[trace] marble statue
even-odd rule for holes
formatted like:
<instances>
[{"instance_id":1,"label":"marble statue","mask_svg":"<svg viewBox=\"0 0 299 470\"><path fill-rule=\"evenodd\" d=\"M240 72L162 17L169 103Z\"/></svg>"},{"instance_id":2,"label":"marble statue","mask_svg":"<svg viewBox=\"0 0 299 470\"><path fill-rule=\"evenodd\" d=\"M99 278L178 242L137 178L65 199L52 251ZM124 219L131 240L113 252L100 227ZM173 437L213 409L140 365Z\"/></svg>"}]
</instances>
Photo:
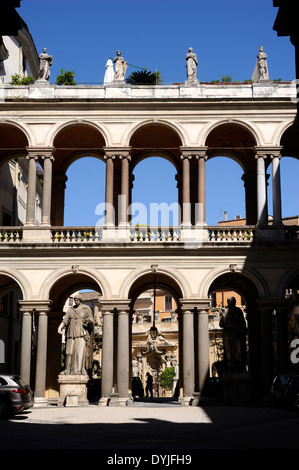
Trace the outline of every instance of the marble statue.
<instances>
[{"instance_id":1,"label":"marble statue","mask_svg":"<svg viewBox=\"0 0 299 470\"><path fill-rule=\"evenodd\" d=\"M38 79L47 80L48 82L50 75L50 66L52 65L53 61L53 56L48 55L47 53L47 49L43 47L43 52L39 55L40 61L40 65Z\"/></svg>"},{"instance_id":2,"label":"marble statue","mask_svg":"<svg viewBox=\"0 0 299 470\"><path fill-rule=\"evenodd\" d=\"M66 345L66 350L65 369L62 374L69 375L86 375L88 366L89 339L93 328L94 322L91 310L88 306L82 303L82 298L79 294L74 297L75 306L69 308L58 329L58 333L62 335L65 329Z\"/></svg>"},{"instance_id":3,"label":"marble statue","mask_svg":"<svg viewBox=\"0 0 299 470\"><path fill-rule=\"evenodd\" d=\"M191 46L186 56L187 65L186 63L187 73L187 82L190 83L198 83L197 76L197 68L198 62L196 54L193 52L193 48Z\"/></svg>"},{"instance_id":4,"label":"marble statue","mask_svg":"<svg viewBox=\"0 0 299 470\"><path fill-rule=\"evenodd\" d=\"M252 77L252 80L255 82L263 80L269 80L269 75L267 61L267 55L264 51L262 45L259 49L259 53L257 55L257 59L256 63Z\"/></svg>"},{"instance_id":5,"label":"marble statue","mask_svg":"<svg viewBox=\"0 0 299 470\"><path fill-rule=\"evenodd\" d=\"M127 63L123 58L121 55L121 51L117 51L116 54L117 54L113 61L115 65L114 76L114 81L124 81L127 68Z\"/></svg>"},{"instance_id":6,"label":"marble statue","mask_svg":"<svg viewBox=\"0 0 299 470\"><path fill-rule=\"evenodd\" d=\"M223 330L224 360L224 371L230 373L243 373L246 369L246 324L242 310L236 306L236 299L232 297L228 299L228 305L221 314L219 325Z\"/></svg>"},{"instance_id":7,"label":"marble statue","mask_svg":"<svg viewBox=\"0 0 299 470\"><path fill-rule=\"evenodd\" d=\"M106 64L105 69L104 84L105 84L113 82L114 78L114 74L113 63L111 59L108 59L107 63Z\"/></svg>"}]
</instances>

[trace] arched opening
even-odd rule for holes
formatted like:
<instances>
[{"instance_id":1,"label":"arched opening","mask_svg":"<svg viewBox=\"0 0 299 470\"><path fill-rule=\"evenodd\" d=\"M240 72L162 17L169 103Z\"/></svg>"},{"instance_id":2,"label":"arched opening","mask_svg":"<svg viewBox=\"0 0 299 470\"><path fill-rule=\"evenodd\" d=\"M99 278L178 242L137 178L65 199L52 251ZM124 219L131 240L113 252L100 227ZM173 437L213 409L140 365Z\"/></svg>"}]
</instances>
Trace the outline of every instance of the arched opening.
<instances>
[{"instance_id":1,"label":"arched opening","mask_svg":"<svg viewBox=\"0 0 299 470\"><path fill-rule=\"evenodd\" d=\"M7 124L0 124L0 143L1 141L0 155L0 226L15 226L24 225L26 221L27 190L29 166L28 161L25 157L27 153L28 139L22 130L13 125ZM36 222L38 225L41 221L42 186L41 179L42 172L41 168L37 163L36 207Z\"/></svg>"},{"instance_id":2,"label":"arched opening","mask_svg":"<svg viewBox=\"0 0 299 470\"><path fill-rule=\"evenodd\" d=\"M238 225L246 223L246 216L245 197L244 182L242 181L243 171L239 164L230 158L224 157L215 157L209 159L206 164L206 217L208 225L215 226L219 224L226 225L233 224Z\"/></svg>"},{"instance_id":3,"label":"arched opening","mask_svg":"<svg viewBox=\"0 0 299 470\"><path fill-rule=\"evenodd\" d=\"M105 163L98 158L90 157L82 157L71 164L66 173L67 178L65 196L64 226L88 226L95 227L98 221L99 217L96 213L97 206L105 201Z\"/></svg>"},{"instance_id":4,"label":"arched opening","mask_svg":"<svg viewBox=\"0 0 299 470\"><path fill-rule=\"evenodd\" d=\"M252 388L251 393L260 395L261 391L260 377L261 373L260 365L261 359L261 338L259 304L258 306L259 294L257 288L251 280L240 273L234 272L229 272L221 275L214 280L209 289L209 296L211 299L211 309L209 313L209 331L210 353L210 376L217 376L222 380L227 369L227 359L225 359L225 354L223 330L223 324L220 319L224 313L223 309L227 308L228 304L228 299L232 297L236 298L236 305L242 313L244 320L245 331L246 363L243 371L250 377Z\"/></svg>"},{"instance_id":5,"label":"arched opening","mask_svg":"<svg viewBox=\"0 0 299 470\"><path fill-rule=\"evenodd\" d=\"M227 163L228 167L224 166L218 162L224 162L224 159L215 161L215 166L206 186L208 195L207 200L207 206L209 206L209 200L216 194L221 201L230 190L240 193L236 200L243 200L241 208L244 214L242 218L247 225L255 225L257 221L257 202L256 179L256 162L254 150L256 143L256 139L248 129L241 125L236 123L227 123L219 125L212 130L207 137L205 145L208 147L208 161L214 157L228 157L238 163L240 167L237 167L231 163ZM212 220L219 219L219 213L215 212ZM223 212L231 213L231 208L227 207ZM217 181L221 189L214 184L217 174ZM239 216L241 214L233 214L232 217ZM231 204L231 198L228 198L228 203ZM238 169L242 168L243 175ZM240 194L245 194L244 199ZM210 169L208 163L206 168Z\"/></svg>"},{"instance_id":6,"label":"arched opening","mask_svg":"<svg viewBox=\"0 0 299 470\"><path fill-rule=\"evenodd\" d=\"M182 144L181 139L175 131L166 125L156 123L145 125L135 131L130 140L131 152L130 174L131 184L131 190L130 203L133 203L132 208L132 223L135 225L139 223L154 226L161 225L172 226L178 224L180 218L179 204L181 204L181 171L180 148Z\"/></svg>"},{"instance_id":7,"label":"arched opening","mask_svg":"<svg viewBox=\"0 0 299 470\"><path fill-rule=\"evenodd\" d=\"M183 385L182 377L179 383L180 374L182 374L182 351L180 347L182 331L182 324L179 312L179 299L181 295L180 289L174 281L164 274L158 273L149 273L136 280L130 290L132 314L130 352L132 395L135 401L142 402L150 400L164 402L164 401L177 402Z\"/></svg>"},{"instance_id":8,"label":"arched opening","mask_svg":"<svg viewBox=\"0 0 299 470\"><path fill-rule=\"evenodd\" d=\"M176 170L173 164L164 158L160 157L148 157L137 164L133 170L134 184L132 192L132 207L131 211L132 219L132 225L141 224L147 225L152 227L159 226L173 227L179 224L180 213L178 203L178 199L176 178Z\"/></svg>"},{"instance_id":9,"label":"arched opening","mask_svg":"<svg viewBox=\"0 0 299 470\"><path fill-rule=\"evenodd\" d=\"M94 325L90 332L86 349L86 356L84 364L89 377L88 387L91 391L90 399L94 401L94 393L100 394L99 381L101 374L101 318L100 299L102 295L101 288L93 278L83 273L75 272L59 279L52 287L50 291L49 297L51 301L51 312L49 313L48 334L46 388L46 397L49 402L57 403L59 396L59 389L58 376L65 370L66 364L66 344L65 329L62 334L58 334L58 328L68 311L75 306L75 298L79 293L82 298L82 304L90 308L94 321Z\"/></svg>"},{"instance_id":10,"label":"arched opening","mask_svg":"<svg viewBox=\"0 0 299 470\"><path fill-rule=\"evenodd\" d=\"M21 289L17 282L7 275L1 274L0 277L0 337L2 348L1 347L0 364L0 373L11 373L20 374L20 369L21 336L22 328L22 316L19 307L19 301L23 298Z\"/></svg>"},{"instance_id":11,"label":"arched opening","mask_svg":"<svg viewBox=\"0 0 299 470\"><path fill-rule=\"evenodd\" d=\"M105 141L99 130L92 126L87 124L72 124L60 130L54 139L53 144L55 151L55 159L53 163L52 203L52 225L57 226L63 226L64 222L65 190L68 179L66 174L71 164L80 158L93 156L103 160ZM85 179L85 185L90 186L88 179L90 176L88 173L90 167L88 162L85 166L83 159L81 163L81 180ZM96 201L101 202L102 194L100 187L102 180L100 176L100 182L96 187L94 192ZM84 188L80 185L77 192L84 192ZM89 207L93 204L89 202ZM71 175L72 177L72 170L70 169ZM95 210L94 206L91 210Z\"/></svg>"}]
</instances>

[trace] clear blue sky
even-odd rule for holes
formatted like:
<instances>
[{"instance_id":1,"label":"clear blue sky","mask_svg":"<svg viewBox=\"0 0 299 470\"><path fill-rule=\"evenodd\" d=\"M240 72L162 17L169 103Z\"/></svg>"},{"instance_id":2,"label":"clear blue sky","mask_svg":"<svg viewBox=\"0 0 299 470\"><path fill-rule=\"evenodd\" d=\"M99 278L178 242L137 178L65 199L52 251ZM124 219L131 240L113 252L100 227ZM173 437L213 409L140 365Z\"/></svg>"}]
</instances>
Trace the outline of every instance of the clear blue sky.
<instances>
[{"instance_id":1,"label":"clear blue sky","mask_svg":"<svg viewBox=\"0 0 299 470\"><path fill-rule=\"evenodd\" d=\"M180 0L134 0L106 2L99 0L22 0L21 7L17 9L27 24L35 42L39 54L44 46L54 56L50 80L53 84L61 68L73 70L78 83L103 83L106 62L119 48L128 63L154 71L159 69L165 83L182 82L186 80L185 57L188 47L192 46L198 57L198 77L201 82L220 79L222 75L230 74L234 80L243 80L251 78L258 50L261 44L267 54L270 79L291 80L295 78L294 48L287 37L278 37L273 27L277 11L271 0L211 0ZM98 218L94 213L96 205L104 200L105 166L94 159L82 159L70 167L66 201L66 225L94 225ZM207 215L209 224L216 224L222 219L224 211L228 211L228 217L233 218L239 214L244 217L244 192L241 167L229 159L214 159L207 163ZM177 200L174 170L168 162L159 159L159 171L154 160L148 159L135 168L134 201L146 202L145 197L151 202L172 202ZM286 191L298 185L299 161L291 160L282 164L283 215L294 215L299 213L297 193ZM84 193L89 202L83 201L82 190L76 202L76 190L71 183L78 184L85 176ZM129 66L128 74L137 69Z\"/></svg>"}]
</instances>

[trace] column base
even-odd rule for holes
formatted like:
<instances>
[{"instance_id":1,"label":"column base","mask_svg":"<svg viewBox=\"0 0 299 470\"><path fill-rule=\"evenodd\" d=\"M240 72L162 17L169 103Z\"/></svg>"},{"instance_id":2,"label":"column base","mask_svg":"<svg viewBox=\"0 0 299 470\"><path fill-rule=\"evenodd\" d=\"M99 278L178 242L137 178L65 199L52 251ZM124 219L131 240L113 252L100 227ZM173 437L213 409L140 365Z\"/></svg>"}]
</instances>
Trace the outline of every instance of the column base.
<instances>
[{"instance_id":1,"label":"column base","mask_svg":"<svg viewBox=\"0 0 299 470\"><path fill-rule=\"evenodd\" d=\"M182 407L183 406L190 406L191 403L193 399L193 396L185 397L185 396L183 397L179 397L179 399L178 400Z\"/></svg>"},{"instance_id":2,"label":"column base","mask_svg":"<svg viewBox=\"0 0 299 470\"><path fill-rule=\"evenodd\" d=\"M105 397L104 397L100 398L100 399L98 403L99 406L108 406L108 404L109 398Z\"/></svg>"},{"instance_id":3,"label":"column base","mask_svg":"<svg viewBox=\"0 0 299 470\"><path fill-rule=\"evenodd\" d=\"M34 408L40 407L44 407L47 406L48 403L46 398L44 397L37 397L35 398L34 399Z\"/></svg>"}]
</instances>

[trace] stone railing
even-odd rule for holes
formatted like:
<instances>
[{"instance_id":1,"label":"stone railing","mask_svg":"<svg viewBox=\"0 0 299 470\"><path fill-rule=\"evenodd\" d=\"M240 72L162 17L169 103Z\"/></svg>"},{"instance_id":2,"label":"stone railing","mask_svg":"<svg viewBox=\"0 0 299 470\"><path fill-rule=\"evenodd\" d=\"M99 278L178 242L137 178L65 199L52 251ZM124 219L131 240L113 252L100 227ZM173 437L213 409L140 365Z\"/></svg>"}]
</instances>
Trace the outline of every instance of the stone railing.
<instances>
[{"instance_id":1,"label":"stone railing","mask_svg":"<svg viewBox=\"0 0 299 470\"><path fill-rule=\"evenodd\" d=\"M5 243L20 242L23 238L23 231L22 227L0 227L0 241L1 243Z\"/></svg>"},{"instance_id":2,"label":"stone railing","mask_svg":"<svg viewBox=\"0 0 299 470\"><path fill-rule=\"evenodd\" d=\"M133 243L152 242L158 243L171 242L176 242L180 241L180 227L158 227L154 228L150 227L142 227L130 227L130 238Z\"/></svg>"},{"instance_id":3,"label":"stone railing","mask_svg":"<svg viewBox=\"0 0 299 470\"><path fill-rule=\"evenodd\" d=\"M88 243L101 242L102 238L102 228L95 229L94 227L53 227L51 230L51 238L53 242L70 243L82 243L80 242Z\"/></svg>"},{"instance_id":4,"label":"stone railing","mask_svg":"<svg viewBox=\"0 0 299 470\"><path fill-rule=\"evenodd\" d=\"M230 227L232 226L222 227L219 226L215 227L207 227L208 233L208 241L211 242L218 242L216 243L222 242L224 243L233 242L252 243L256 238L256 228L252 226L239 226Z\"/></svg>"},{"instance_id":5,"label":"stone railing","mask_svg":"<svg viewBox=\"0 0 299 470\"><path fill-rule=\"evenodd\" d=\"M263 243L276 241L288 243L299 243L299 226L284 226L279 229L269 226L262 228L248 226L205 226L198 232L194 226L190 230L191 237L190 239L182 227L128 227L123 231L116 227L110 230L105 227L65 227L61 226L57 227L37 227L31 228L19 226L17 227L0 227L0 245L24 243L77 244L87 243L92 244L113 243L116 245L119 243L140 244L153 243L158 244L183 243L194 242L199 247L203 245L232 243L243 244L251 244L254 242L259 242Z\"/></svg>"}]
</instances>

